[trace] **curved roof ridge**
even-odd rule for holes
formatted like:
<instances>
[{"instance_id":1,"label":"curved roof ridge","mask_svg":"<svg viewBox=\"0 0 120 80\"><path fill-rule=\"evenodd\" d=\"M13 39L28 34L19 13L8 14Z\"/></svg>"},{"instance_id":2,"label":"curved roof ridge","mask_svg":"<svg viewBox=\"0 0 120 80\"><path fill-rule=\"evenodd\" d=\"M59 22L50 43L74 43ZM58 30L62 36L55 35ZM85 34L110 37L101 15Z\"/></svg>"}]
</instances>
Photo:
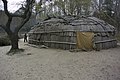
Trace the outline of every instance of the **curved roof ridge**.
<instances>
[{"instance_id":1,"label":"curved roof ridge","mask_svg":"<svg viewBox=\"0 0 120 80\"><path fill-rule=\"evenodd\" d=\"M101 20L95 17L85 17L83 18L82 16L81 18L76 18L76 17L67 17L65 18L65 17L61 17L65 19L61 19L61 18L52 18L46 21L43 21L43 23L42 23L43 25L39 25L39 28L37 30L34 29L36 31L40 32L40 31L46 30L46 31L56 31L56 30L79 30L79 31L93 31L93 32L112 32L115 31L115 28L111 25L102 20ZM68 22L69 20L73 20L67 24L66 24L67 23L67 21L63 20L66 19L66 18L69 19ZM44 29L41 29L44 28ZM70 19L69 19L70 18ZM41 28L40 28L41 27Z\"/></svg>"},{"instance_id":2,"label":"curved roof ridge","mask_svg":"<svg viewBox=\"0 0 120 80\"><path fill-rule=\"evenodd\" d=\"M109 23L107 23L103 20L98 19L100 18L92 17L88 17L88 19L92 20L97 23L101 25L104 30L108 29L102 24L105 23L105 25Z\"/></svg>"}]
</instances>

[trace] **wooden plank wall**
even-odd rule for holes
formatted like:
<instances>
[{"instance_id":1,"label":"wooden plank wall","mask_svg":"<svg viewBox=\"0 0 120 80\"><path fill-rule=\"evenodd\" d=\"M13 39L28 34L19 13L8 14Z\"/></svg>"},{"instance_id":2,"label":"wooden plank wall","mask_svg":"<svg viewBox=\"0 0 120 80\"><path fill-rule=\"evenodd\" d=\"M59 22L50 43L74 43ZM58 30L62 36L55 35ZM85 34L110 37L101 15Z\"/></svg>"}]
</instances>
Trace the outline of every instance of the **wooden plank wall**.
<instances>
[{"instance_id":1,"label":"wooden plank wall","mask_svg":"<svg viewBox=\"0 0 120 80\"><path fill-rule=\"evenodd\" d=\"M103 33L95 33L94 40L95 47L97 50L106 49L117 47L117 41L114 36L114 35L109 34L111 33L105 33L107 32Z\"/></svg>"},{"instance_id":2,"label":"wooden plank wall","mask_svg":"<svg viewBox=\"0 0 120 80\"><path fill-rule=\"evenodd\" d=\"M74 31L63 31L57 32L57 31L55 32L39 33L33 33L31 34L30 32L29 37L30 38L29 41L30 44L41 45L45 45L51 48L63 49L67 50L70 49L74 49L78 48L76 46L76 32ZM94 46L96 50L106 49L113 48L117 46L117 42L115 38L114 39L114 35L110 35L112 34L106 32L98 33L96 32L93 40L93 44L96 46Z\"/></svg>"},{"instance_id":3,"label":"wooden plank wall","mask_svg":"<svg viewBox=\"0 0 120 80\"><path fill-rule=\"evenodd\" d=\"M65 31L67 32L58 32L46 33L42 33L30 34L29 38L30 36L29 43L31 44L42 45L43 44L47 46L52 48L63 49L67 50L70 49L75 49L76 47L76 32L72 31L67 31L69 32Z\"/></svg>"}]
</instances>

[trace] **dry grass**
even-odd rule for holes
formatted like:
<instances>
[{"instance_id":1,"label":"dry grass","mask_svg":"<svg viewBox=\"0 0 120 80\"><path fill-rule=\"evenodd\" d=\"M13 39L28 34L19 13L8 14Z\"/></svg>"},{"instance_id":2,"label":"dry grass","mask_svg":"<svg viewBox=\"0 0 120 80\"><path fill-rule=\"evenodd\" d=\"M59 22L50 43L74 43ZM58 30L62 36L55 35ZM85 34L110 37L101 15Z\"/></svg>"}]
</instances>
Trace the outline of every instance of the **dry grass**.
<instances>
[{"instance_id":1,"label":"dry grass","mask_svg":"<svg viewBox=\"0 0 120 80\"><path fill-rule=\"evenodd\" d=\"M4 36L0 37L0 46L7 46L11 44L10 39L9 40L8 36Z\"/></svg>"},{"instance_id":2,"label":"dry grass","mask_svg":"<svg viewBox=\"0 0 120 80\"><path fill-rule=\"evenodd\" d=\"M52 49L45 49L35 48L27 45L27 43L24 43L23 40L19 40L20 48L23 48L25 51L19 54L16 54L12 56L8 56L5 54L9 51L10 47L11 46L0 47L0 80L120 80L120 47L104 50L99 51L79 52L69 52L68 50Z\"/></svg>"}]
</instances>

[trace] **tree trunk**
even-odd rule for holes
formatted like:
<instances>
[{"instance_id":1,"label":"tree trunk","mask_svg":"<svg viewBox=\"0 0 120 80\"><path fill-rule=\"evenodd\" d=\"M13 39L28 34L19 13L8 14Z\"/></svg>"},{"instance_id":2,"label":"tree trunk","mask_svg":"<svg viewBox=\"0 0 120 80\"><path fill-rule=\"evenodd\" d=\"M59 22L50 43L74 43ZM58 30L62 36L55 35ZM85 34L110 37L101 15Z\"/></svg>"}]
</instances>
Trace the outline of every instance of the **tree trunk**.
<instances>
[{"instance_id":1,"label":"tree trunk","mask_svg":"<svg viewBox=\"0 0 120 80\"><path fill-rule=\"evenodd\" d=\"M12 34L11 36L10 34L11 46L11 50L15 50L19 49L18 42L18 34Z\"/></svg>"}]
</instances>

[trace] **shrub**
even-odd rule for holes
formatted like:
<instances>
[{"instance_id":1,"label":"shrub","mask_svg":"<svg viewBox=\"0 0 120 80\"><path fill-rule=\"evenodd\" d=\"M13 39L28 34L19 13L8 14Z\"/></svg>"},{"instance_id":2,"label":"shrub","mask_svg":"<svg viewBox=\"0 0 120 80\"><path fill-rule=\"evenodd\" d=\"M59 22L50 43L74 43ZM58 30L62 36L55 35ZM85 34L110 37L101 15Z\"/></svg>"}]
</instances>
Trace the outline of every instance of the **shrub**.
<instances>
[{"instance_id":1,"label":"shrub","mask_svg":"<svg viewBox=\"0 0 120 80\"><path fill-rule=\"evenodd\" d=\"M119 42L120 42L120 34L117 34L116 37Z\"/></svg>"},{"instance_id":2,"label":"shrub","mask_svg":"<svg viewBox=\"0 0 120 80\"><path fill-rule=\"evenodd\" d=\"M0 37L0 46L7 46L11 44L10 39L9 40L8 36L2 36L4 37Z\"/></svg>"}]
</instances>

